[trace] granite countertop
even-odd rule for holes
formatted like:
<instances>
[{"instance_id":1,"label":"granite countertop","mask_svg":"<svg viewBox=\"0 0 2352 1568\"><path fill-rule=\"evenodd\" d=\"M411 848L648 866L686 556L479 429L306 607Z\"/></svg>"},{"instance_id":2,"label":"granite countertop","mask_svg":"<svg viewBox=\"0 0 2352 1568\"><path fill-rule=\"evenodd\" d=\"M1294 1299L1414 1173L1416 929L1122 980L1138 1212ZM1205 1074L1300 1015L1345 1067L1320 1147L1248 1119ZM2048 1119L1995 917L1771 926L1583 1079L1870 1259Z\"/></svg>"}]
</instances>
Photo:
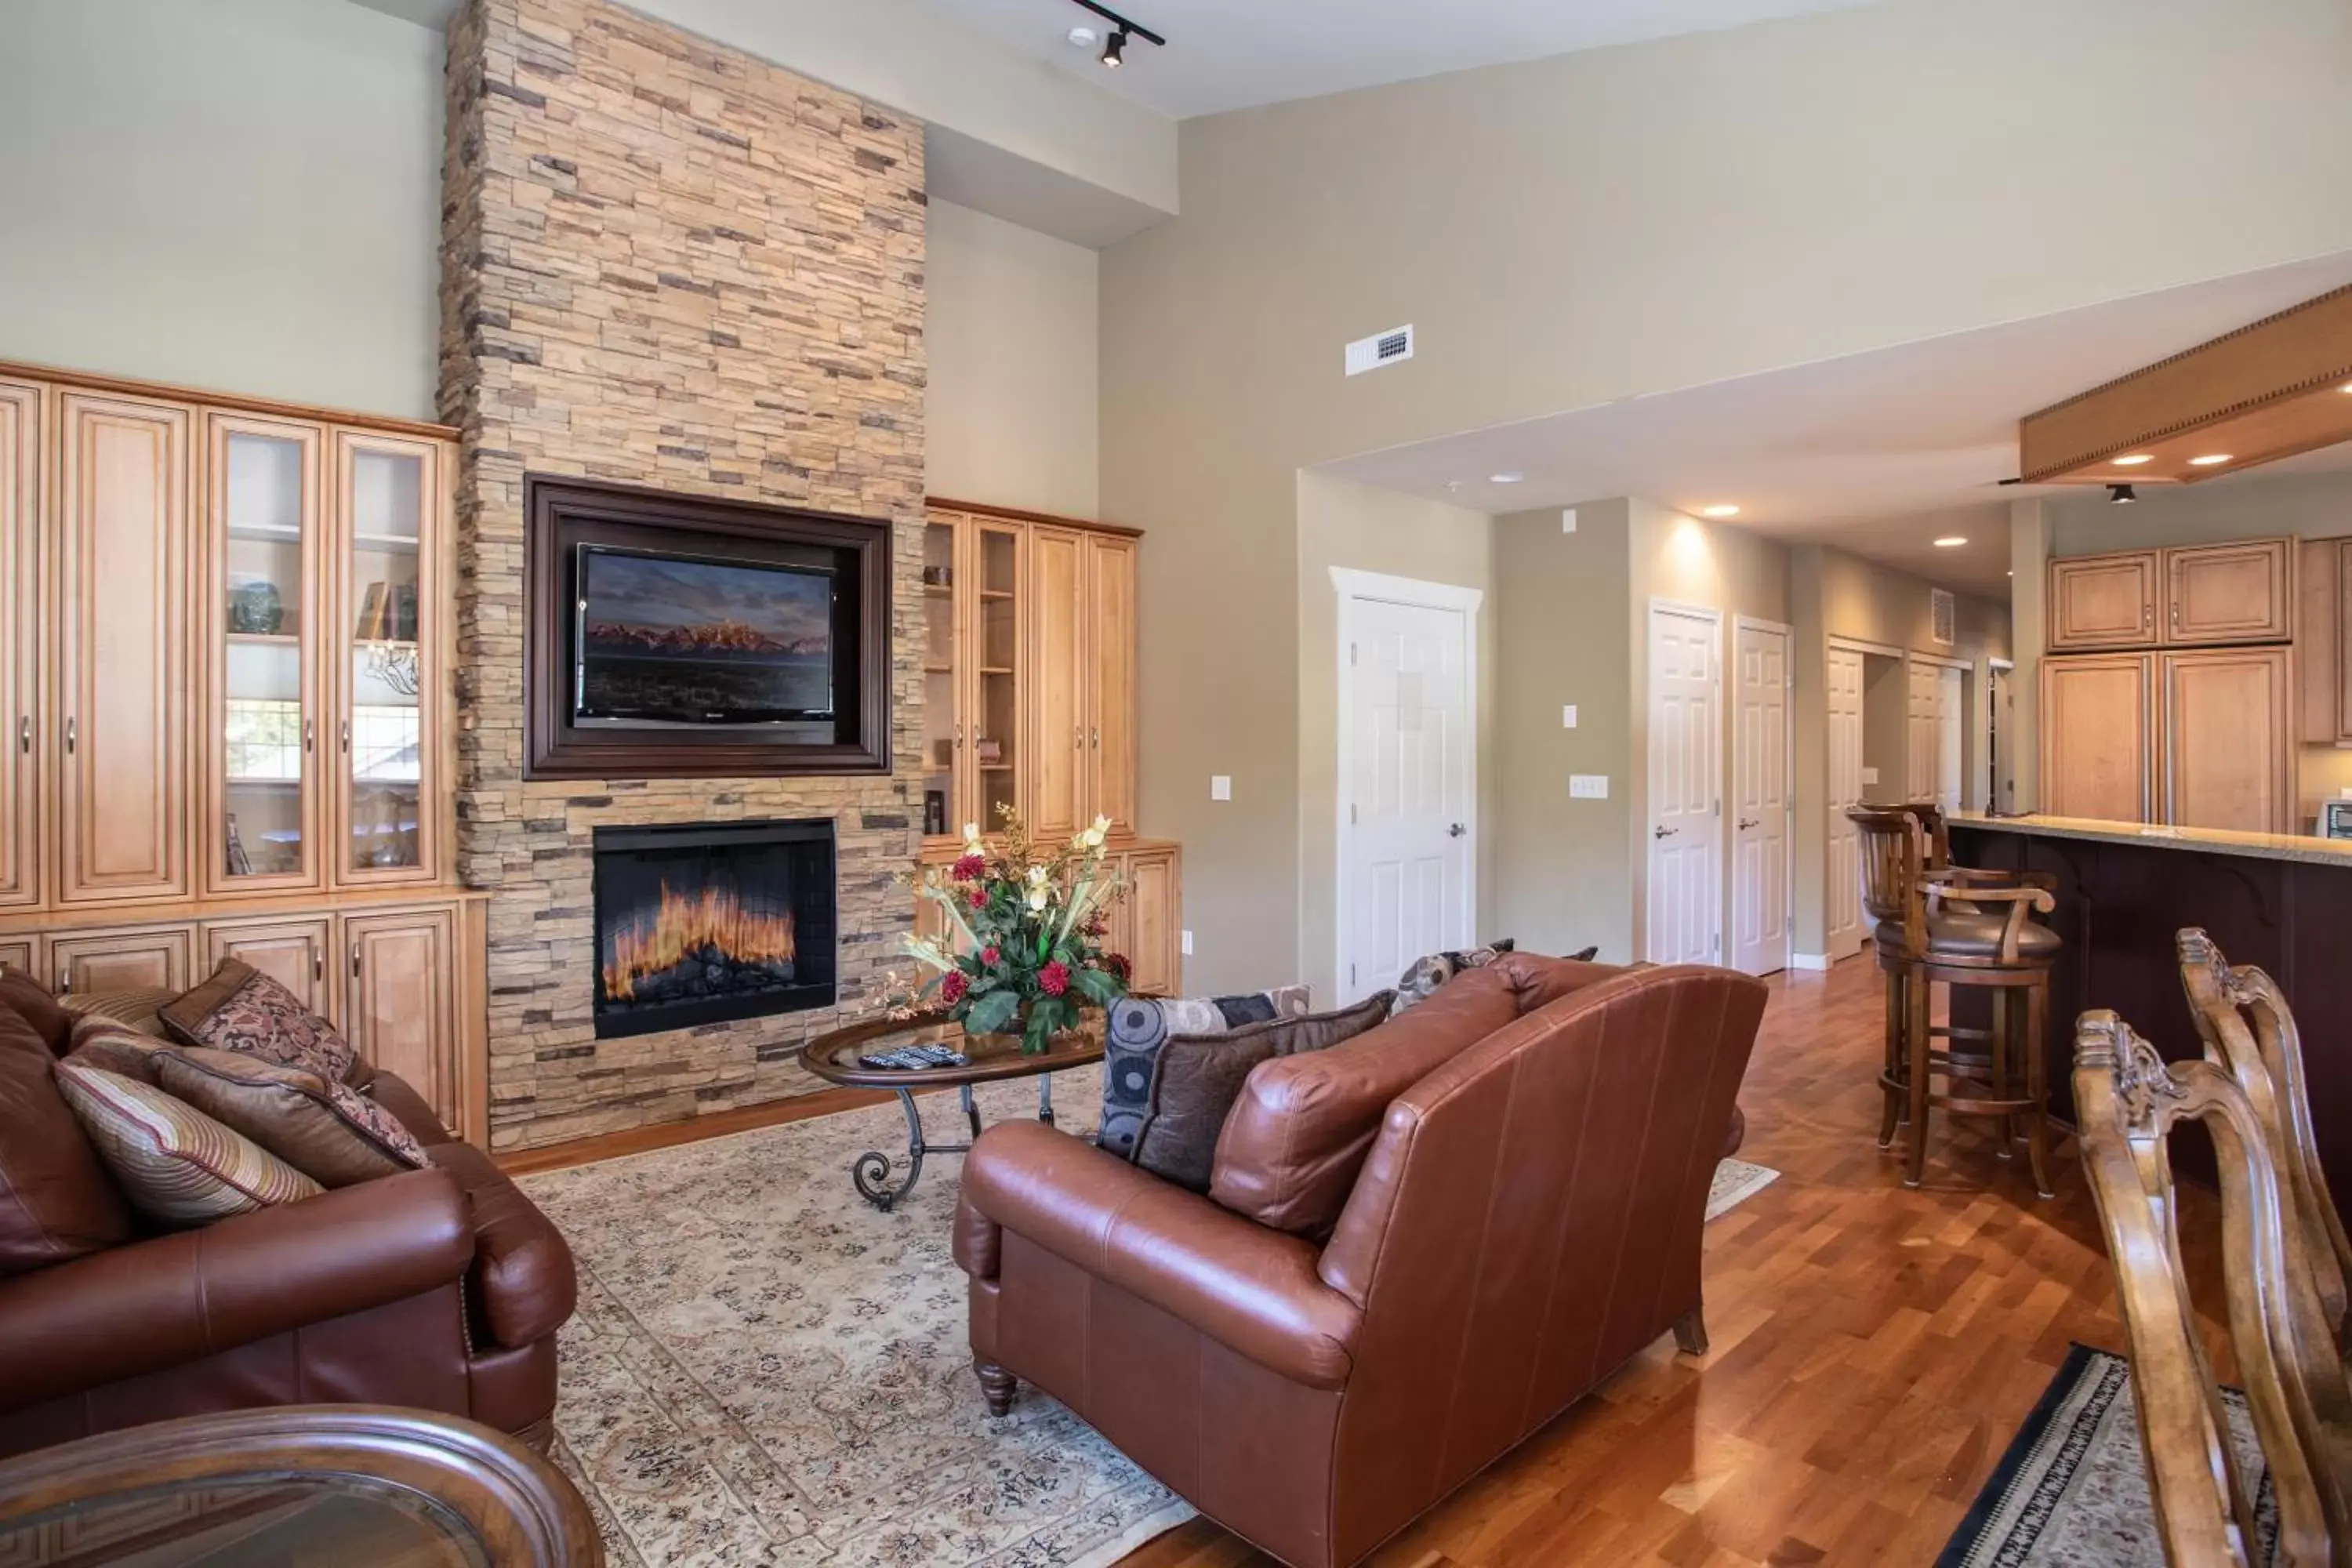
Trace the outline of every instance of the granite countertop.
<instances>
[{"instance_id":1,"label":"granite countertop","mask_svg":"<svg viewBox=\"0 0 2352 1568\"><path fill-rule=\"evenodd\" d=\"M1960 812L1948 818L1954 826L2040 836L2143 845L2149 847L2352 868L2352 840L2321 838L2317 837L2154 826L2041 815L1994 817L1979 812Z\"/></svg>"}]
</instances>

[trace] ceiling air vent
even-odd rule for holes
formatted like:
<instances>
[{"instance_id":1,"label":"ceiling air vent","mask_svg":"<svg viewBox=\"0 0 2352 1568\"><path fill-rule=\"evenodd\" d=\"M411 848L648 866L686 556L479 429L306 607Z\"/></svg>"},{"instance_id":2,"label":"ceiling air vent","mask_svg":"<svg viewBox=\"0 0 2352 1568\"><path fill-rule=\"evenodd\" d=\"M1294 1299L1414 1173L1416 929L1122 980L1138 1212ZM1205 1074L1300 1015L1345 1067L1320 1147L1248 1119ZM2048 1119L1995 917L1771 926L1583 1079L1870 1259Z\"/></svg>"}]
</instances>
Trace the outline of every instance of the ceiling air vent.
<instances>
[{"instance_id":1,"label":"ceiling air vent","mask_svg":"<svg viewBox=\"0 0 2352 1568\"><path fill-rule=\"evenodd\" d=\"M1951 647L1956 643L1956 605L1954 595L1944 589L1931 589L1931 639L1939 646Z\"/></svg>"},{"instance_id":2,"label":"ceiling air vent","mask_svg":"<svg viewBox=\"0 0 2352 1568\"><path fill-rule=\"evenodd\" d=\"M1346 374L1350 376L1412 359L1414 353L1414 328L1409 324L1348 343L1345 353Z\"/></svg>"}]
</instances>

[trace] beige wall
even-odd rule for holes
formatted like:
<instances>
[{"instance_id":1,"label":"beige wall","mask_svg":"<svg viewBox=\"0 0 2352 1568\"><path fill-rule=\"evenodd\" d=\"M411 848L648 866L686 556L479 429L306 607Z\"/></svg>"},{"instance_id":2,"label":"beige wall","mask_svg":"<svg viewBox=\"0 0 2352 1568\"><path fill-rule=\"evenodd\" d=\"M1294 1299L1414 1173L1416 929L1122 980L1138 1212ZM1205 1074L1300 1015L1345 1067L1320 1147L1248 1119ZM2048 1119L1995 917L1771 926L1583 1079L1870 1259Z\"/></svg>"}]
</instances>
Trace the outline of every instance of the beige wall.
<instances>
[{"instance_id":1,"label":"beige wall","mask_svg":"<svg viewBox=\"0 0 2352 1568\"><path fill-rule=\"evenodd\" d=\"M352 5L306 0L12 0L0 10L0 211L7 214L0 253L0 356L420 419L434 416L443 40L439 34Z\"/></svg>"},{"instance_id":2,"label":"beige wall","mask_svg":"<svg viewBox=\"0 0 2352 1568\"><path fill-rule=\"evenodd\" d=\"M1965 663L1964 803L1981 806L1988 793L1986 687L1990 659L2013 656L2008 605L1975 595L1956 595L1954 645L1941 646L1932 637L1931 583L1822 545L1801 545L1791 552L1796 679L1792 856L1794 952L1817 958L1823 953L1828 864L1828 779L1824 689L1829 643L1833 637ZM1908 659L1893 656L1865 659L1863 764L1880 773L1876 785L1864 784L1864 799L1892 801L1906 798Z\"/></svg>"},{"instance_id":3,"label":"beige wall","mask_svg":"<svg viewBox=\"0 0 2352 1568\"><path fill-rule=\"evenodd\" d=\"M1387 445L2005 322L2352 247L2352 97L2340 90L2352 19L2337 0L2176 0L2158 7L2125 0L1894 2L1196 120L1182 124L1182 216L1106 251L1103 274L1103 509L1150 532L1142 591L1142 816L1148 828L1184 838L1196 987L1280 981L1298 947L1297 470ZM1339 374L1344 342L1406 321L1420 330L1416 360L1360 379ZM2152 231L2143 189L2115 176L2119 161L2167 171L2167 218ZM2032 265L2017 265L2015 217L2037 213ZM1213 806L1200 782L1214 772L1235 775L1235 801Z\"/></svg>"},{"instance_id":4,"label":"beige wall","mask_svg":"<svg viewBox=\"0 0 2352 1568\"><path fill-rule=\"evenodd\" d=\"M1091 519L1097 513L1097 257L1094 251L934 198L928 210L926 331L930 364L926 399L927 487L935 495Z\"/></svg>"},{"instance_id":5,"label":"beige wall","mask_svg":"<svg viewBox=\"0 0 2352 1568\"><path fill-rule=\"evenodd\" d=\"M1307 471L1298 475L1298 590L1300 908L1297 977L1310 984L1318 1002L1338 996L1338 806L1339 598L1329 570L1341 567L1478 590L1486 595L1476 616L1478 680L1475 697L1480 834L1475 937L1483 941L1508 933L1495 925L1495 823L1498 799L1496 610L1493 563L1495 522L1484 514ZM1394 977L1364 976L1365 984L1386 984Z\"/></svg>"}]
</instances>

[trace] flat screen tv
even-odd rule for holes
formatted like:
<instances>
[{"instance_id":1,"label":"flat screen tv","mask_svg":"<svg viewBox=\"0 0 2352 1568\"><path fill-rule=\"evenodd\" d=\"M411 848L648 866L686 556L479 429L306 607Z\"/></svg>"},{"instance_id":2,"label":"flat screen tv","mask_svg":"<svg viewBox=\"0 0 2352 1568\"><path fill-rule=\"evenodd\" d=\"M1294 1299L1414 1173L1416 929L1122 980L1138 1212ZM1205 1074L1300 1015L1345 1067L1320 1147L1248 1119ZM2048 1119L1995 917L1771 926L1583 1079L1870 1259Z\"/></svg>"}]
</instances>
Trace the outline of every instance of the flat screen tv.
<instances>
[{"instance_id":1,"label":"flat screen tv","mask_svg":"<svg viewBox=\"0 0 2352 1568\"><path fill-rule=\"evenodd\" d=\"M737 558L679 554L584 544L578 546L573 722L639 728L782 726L832 719L835 710L833 571Z\"/></svg>"}]
</instances>

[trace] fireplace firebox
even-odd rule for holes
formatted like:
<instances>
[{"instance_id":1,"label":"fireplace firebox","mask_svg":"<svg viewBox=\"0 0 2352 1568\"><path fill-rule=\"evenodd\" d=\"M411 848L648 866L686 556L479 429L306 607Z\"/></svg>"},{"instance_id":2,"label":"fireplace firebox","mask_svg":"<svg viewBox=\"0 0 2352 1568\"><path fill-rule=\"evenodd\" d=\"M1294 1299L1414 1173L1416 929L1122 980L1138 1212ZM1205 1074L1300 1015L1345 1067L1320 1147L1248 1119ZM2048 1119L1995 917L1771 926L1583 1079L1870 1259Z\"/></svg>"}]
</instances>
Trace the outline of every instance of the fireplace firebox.
<instances>
[{"instance_id":1,"label":"fireplace firebox","mask_svg":"<svg viewBox=\"0 0 2352 1568\"><path fill-rule=\"evenodd\" d=\"M836 919L834 824L828 820L725 823L595 829L593 841L596 971L594 1025L597 1037L614 1037L830 1005L836 1001Z\"/></svg>"}]
</instances>

